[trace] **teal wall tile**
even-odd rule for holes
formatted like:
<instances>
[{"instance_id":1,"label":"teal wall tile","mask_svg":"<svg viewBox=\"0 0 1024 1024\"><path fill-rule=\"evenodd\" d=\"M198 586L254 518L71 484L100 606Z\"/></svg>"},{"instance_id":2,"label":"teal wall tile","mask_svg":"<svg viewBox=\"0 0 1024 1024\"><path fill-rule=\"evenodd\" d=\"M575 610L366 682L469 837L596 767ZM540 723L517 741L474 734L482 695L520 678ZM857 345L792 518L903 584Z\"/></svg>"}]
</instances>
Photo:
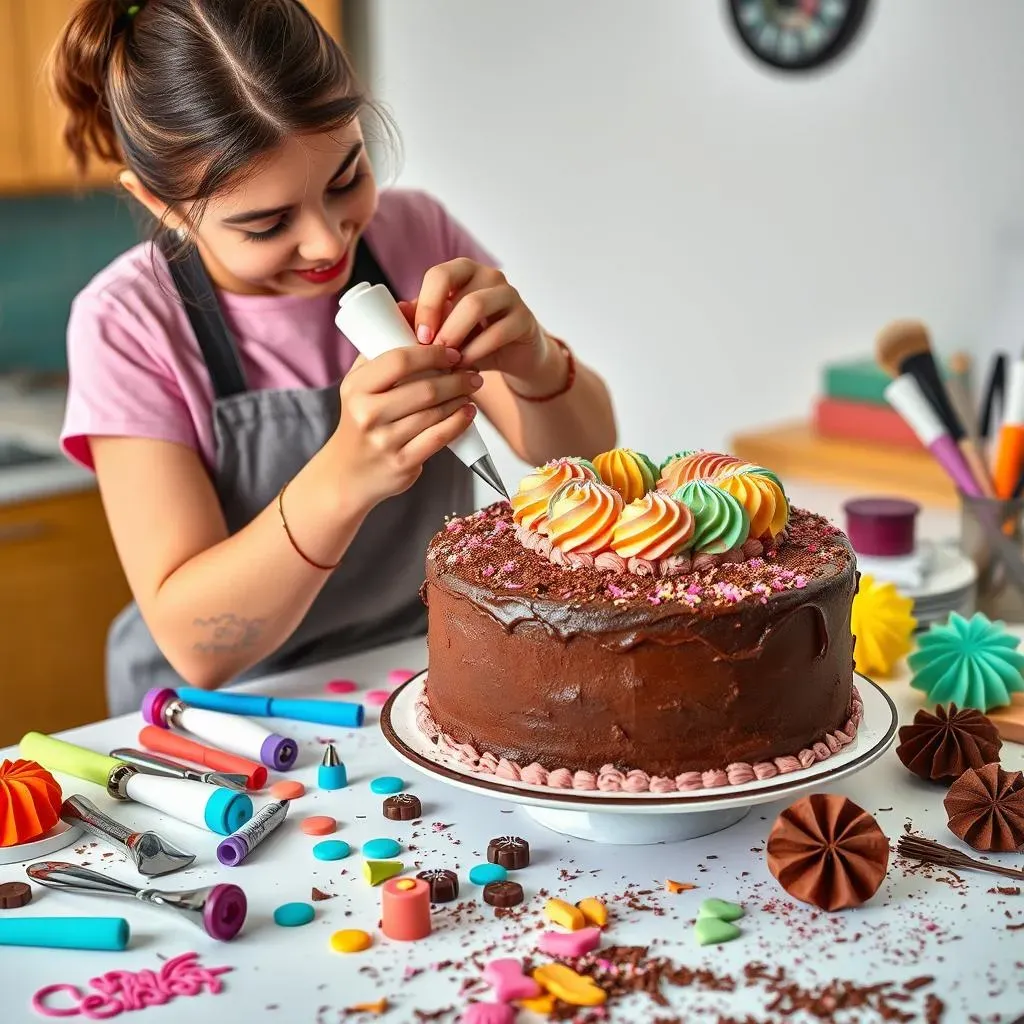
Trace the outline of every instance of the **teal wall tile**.
<instances>
[{"instance_id":1,"label":"teal wall tile","mask_svg":"<svg viewBox=\"0 0 1024 1024\"><path fill-rule=\"evenodd\" d=\"M148 231L126 197L101 190L80 195L59 195L0 199L0 373L18 370L60 371L66 368L65 333L71 302L84 285L106 264L146 235Z\"/></svg>"}]
</instances>

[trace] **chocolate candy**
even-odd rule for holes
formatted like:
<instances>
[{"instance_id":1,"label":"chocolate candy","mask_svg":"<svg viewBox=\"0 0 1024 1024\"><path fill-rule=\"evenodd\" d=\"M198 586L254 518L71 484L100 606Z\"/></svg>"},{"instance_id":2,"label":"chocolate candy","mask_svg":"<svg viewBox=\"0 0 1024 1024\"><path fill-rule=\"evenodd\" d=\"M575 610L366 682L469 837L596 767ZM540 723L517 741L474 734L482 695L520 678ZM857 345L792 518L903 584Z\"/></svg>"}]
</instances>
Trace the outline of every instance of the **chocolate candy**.
<instances>
[{"instance_id":1,"label":"chocolate candy","mask_svg":"<svg viewBox=\"0 0 1024 1024\"><path fill-rule=\"evenodd\" d=\"M401 793L387 797L383 803L383 814L386 819L400 821L406 821L421 818L422 810L420 799L414 795L406 793Z\"/></svg>"},{"instance_id":2,"label":"chocolate candy","mask_svg":"<svg viewBox=\"0 0 1024 1024\"><path fill-rule=\"evenodd\" d=\"M26 905L32 900L32 892L30 886L24 883L15 881L0 884L0 909L16 909Z\"/></svg>"},{"instance_id":3,"label":"chocolate candy","mask_svg":"<svg viewBox=\"0 0 1024 1024\"><path fill-rule=\"evenodd\" d=\"M459 883L457 875L453 871L446 869L432 869L417 873L416 877L426 882L430 888L430 902L435 903L444 903L453 901L459 897Z\"/></svg>"},{"instance_id":4,"label":"chocolate candy","mask_svg":"<svg viewBox=\"0 0 1024 1024\"><path fill-rule=\"evenodd\" d=\"M519 837L506 836L493 839L489 842L487 853L487 860L492 863L497 864L509 870L517 870L527 867L530 862L530 847L527 841Z\"/></svg>"},{"instance_id":5,"label":"chocolate candy","mask_svg":"<svg viewBox=\"0 0 1024 1024\"><path fill-rule=\"evenodd\" d=\"M511 881L489 883L483 887L483 899L489 905L499 908L508 908L521 904L524 899L524 888L517 882Z\"/></svg>"}]
</instances>

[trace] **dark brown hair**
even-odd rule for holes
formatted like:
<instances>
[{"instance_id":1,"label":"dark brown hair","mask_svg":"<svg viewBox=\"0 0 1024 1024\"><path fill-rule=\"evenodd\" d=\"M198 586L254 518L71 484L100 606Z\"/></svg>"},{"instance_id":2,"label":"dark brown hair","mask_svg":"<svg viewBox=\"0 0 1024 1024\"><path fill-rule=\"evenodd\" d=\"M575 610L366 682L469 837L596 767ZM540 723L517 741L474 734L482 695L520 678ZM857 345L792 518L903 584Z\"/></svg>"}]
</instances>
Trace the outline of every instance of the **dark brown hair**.
<instances>
[{"instance_id":1,"label":"dark brown hair","mask_svg":"<svg viewBox=\"0 0 1024 1024\"><path fill-rule=\"evenodd\" d=\"M152 0L129 8L129 0L81 0L57 42L50 64L54 91L69 112L64 138L81 172L93 157L122 163L135 172L146 187L168 205L188 210L243 178L257 160L291 135L336 130L355 120L368 103L341 48L298 0Z\"/></svg>"}]
</instances>

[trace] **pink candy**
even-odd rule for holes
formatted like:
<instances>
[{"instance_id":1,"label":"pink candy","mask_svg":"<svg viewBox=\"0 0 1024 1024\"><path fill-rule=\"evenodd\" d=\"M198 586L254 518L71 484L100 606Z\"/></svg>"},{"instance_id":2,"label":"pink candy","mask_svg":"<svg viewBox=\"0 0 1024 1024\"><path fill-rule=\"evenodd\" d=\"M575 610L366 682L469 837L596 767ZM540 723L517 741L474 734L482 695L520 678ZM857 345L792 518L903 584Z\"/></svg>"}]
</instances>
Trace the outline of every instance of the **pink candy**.
<instances>
[{"instance_id":1,"label":"pink candy","mask_svg":"<svg viewBox=\"0 0 1024 1024\"><path fill-rule=\"evenodd\" d=\"M595 926L568 933L548 931L542 934L538 943L538 948L545 953L552 956L573 958L582 956L598 948L601 941L601 930Z\"/></svg>"},{"instance_id":2,"label":"pink candy","mask_svg":"<svg viewBox=\"0 0 1024 1024\"><path fill-rule=\"evenodd\" d=\"M472 1003L464 1010L460 1018L460 1024L514 1024L516 1013L514 1008L507 1004L479 1003Z\"/></svg>"},{"instance_id":3,"label":"pink candy","mask_svg":"<svg viewBox=\"0 0 1024 1024\"><path fill-rule=\"evenodd\" d=\"M388 674L387 681L387 686L391 689L395 689L414 677L417 673L407 669L392 669Z\"/></svg>"},{"instance_id":4,"label":"pink candy","mask_svg":"<svg viewBox=\"0 0 1024 1024\"><path fill-rule=\"evenodd\" d=\"M336 679L325 684L325 691L329 693L341 695L351 693L358 689L357 684L350 680L340 679Z\"/></svg>"},{"instance_id":5,"label":"pink candy","mask_svg":"<svg viewBox=\"0 0 1024 1024\"><path fill-rule=\"evenodd\" d=\"M385 690L373 690L365 692L363 700L367 703L377 706L382 706L390 699L391 693Z\"/></svg>"},{"instance_id":6,"label":"pink candy","mask_svg":"<svg viewBox=\"0 0 1024 1024\"><path fill-rule=\"evenodd\" d=\"M532 978L523 973L521 961L513 958L504 958L492 961L484 968L484 978L493 989L495 997L503 1003L515 1000L537 997L541 991L539 984Z\"/></svg>"}]
</instances>

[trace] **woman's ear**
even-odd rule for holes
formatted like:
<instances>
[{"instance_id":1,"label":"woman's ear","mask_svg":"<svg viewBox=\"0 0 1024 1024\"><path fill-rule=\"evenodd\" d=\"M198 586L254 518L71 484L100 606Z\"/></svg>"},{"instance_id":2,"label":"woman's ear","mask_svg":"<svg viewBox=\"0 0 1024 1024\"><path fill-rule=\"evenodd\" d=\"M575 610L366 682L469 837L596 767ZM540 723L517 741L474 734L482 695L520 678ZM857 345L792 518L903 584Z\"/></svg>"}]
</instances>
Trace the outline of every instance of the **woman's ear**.
<instances>
[{"instance_id":1,"label":"woman's ear","mask_svg":"<svg viewBox=\"0 0 1024 1024\"><path fill-rule=\"evenodd\" d=\"M119 174L119 181L122 187L137 201L146 208L156 221L173 230L177 230L182 224L182 219L171 210L168 205L153 194L140 180L134 171L126 169Z\"/></svg>"}]
</instances>

